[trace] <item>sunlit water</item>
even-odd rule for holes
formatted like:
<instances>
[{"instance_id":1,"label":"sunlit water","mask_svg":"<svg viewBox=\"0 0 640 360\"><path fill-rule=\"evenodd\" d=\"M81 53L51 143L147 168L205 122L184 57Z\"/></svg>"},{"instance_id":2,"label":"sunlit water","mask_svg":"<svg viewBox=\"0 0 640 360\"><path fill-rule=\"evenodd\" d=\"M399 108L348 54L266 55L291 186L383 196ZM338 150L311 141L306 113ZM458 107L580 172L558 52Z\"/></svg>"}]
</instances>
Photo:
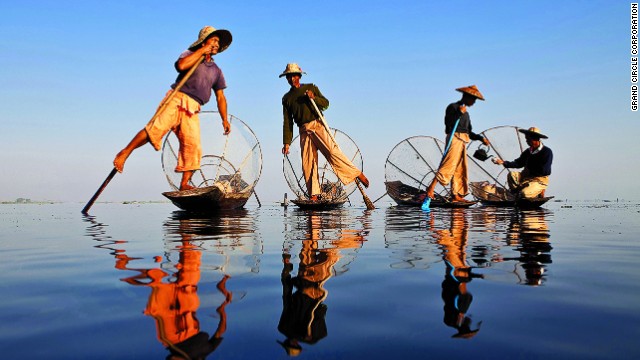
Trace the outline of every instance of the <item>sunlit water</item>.
<instances>
[{"instance_id":1,"label":"sunlit water","mask_svg":"<svg viewBox=\"0 0 640 360\"><path fill-rule=\"evenodd\" d=\"M523 211L480 207L463 210L434 209L428 214L416 208L382 207L370 212L359 206L326 212L305 212L294 207L262 206L205 217L190 216L167 204L95 204L89 217L79 214L83 204L0 205L0 292L0 358L51 359L153 359L206 357L210 359L282 359L297 355L307 359L499 359L640 359L640 278L638 267L640 252L640 204L627 202L553 202L538 210Z\"/></svg>"}]
</instances>

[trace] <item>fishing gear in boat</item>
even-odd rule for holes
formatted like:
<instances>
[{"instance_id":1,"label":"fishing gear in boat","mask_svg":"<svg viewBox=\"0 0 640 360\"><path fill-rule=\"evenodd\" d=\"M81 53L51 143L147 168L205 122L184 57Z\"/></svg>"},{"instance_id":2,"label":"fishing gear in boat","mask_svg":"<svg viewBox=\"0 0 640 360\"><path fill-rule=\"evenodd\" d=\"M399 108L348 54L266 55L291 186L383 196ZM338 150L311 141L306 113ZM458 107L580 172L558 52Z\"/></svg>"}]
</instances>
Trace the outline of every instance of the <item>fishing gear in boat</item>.
<instances>
[{"instance_id":1,"label":"fishing gear in boat","mask_svg":"<svg viewBox=\"0 0 640 360\"><path fill-rule=\"evenodd\" d=\"M162 194L181 209L194 212L209 212L222 209L233 209L243 207L253 193L260 206L260 201L255 192L255 187L260 177L262 168L262 155L259 141L249 126L237 117L229 114L229 121L233 130L227 135L222 134L215 136L214 121L217 111L202 111L200 115L202 134L209 134L201 138L203 153L200 169L195 171L190 180L190 184L194 189L179 191L180 185L181 173L175 171L178 159L178 139L174 133L170 132L165 139L162 150L162 165L167 181L173 190Z\"/></svg>"},{"instance_id":2,"label":"fishing gear in boat","mask_svg":"<svg viewBox=\"0 0 640 360\"><path fill-rule=\"evenodd\" d=\"M301 149L298 135L293 139L289 148L289 154L284 156L283 163L283 171L285 179L289 187L296 197L290 201L302 208L326 209L339 207L348 201L348 197L356 190L356 183L352 182L346 185L342 184L331 166L324 157L318 156L318 170L321 193L318 201L309 201L310 196L307 192L306 185L302 171ZM362 169L363 163L362 155L359 148L351 138L346 134L338 129L330 128L328 130L331 134L343 153L357 168Z\"/></svg>"},{"instance_id":3,"label":"fishing gear in boat","mask_svg":"<svg viewBox=\"0 0 640 360\"><path fill-rule=\"evenodd\" d=\"M496 158L505 159L514 159L519 157L524 150L528 148L524 134L515 126L499 126L485 130L481 134L489 140L491 144L484 149L486 157L475 155L469 158L469 176L471 193L483 205L507 207L516 206L523 208L537 208L554 197L528 198L522 198L515 195L510 191L507 182L509 170L492 162L485 162L487 158L495 156L489 152L495 153Z\"/></svg>"},{"instance_id":4,"label":"fishing gear in boat","mask_svg":"<svg viewBox=\"0 0 640 360\"><path fill-rule=\"evenodd\" d=\"M387 157L385 164L385 185L387 193L398 205L421 207L426 199L426 189L434 178L444 153L445 146L443 141L430 136L413 136L399 142L391 151ZM435 196L430 202L430 207L469 207L475 203L456 203L448 200L451 194L448 188L442 186L438 183L436 187Z\"/></svg>"}]
</instances>

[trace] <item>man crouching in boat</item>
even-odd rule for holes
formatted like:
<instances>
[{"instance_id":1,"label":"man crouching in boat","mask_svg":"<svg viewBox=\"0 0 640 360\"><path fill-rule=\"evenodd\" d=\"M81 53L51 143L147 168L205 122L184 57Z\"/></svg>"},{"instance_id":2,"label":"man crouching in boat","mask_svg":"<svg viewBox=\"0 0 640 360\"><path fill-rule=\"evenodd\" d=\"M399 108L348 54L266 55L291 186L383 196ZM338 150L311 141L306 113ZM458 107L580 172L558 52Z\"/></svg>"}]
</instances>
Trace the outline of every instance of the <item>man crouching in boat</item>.
<instances>
[{"instance_id":1,"label":"man crouching in boat","mask_svg":"<svg viewBox=\"0 0 640 360\"><path fill-rule=\"evenodd\" d=\"M113 162L115 168L121 173L128 156L137 148L147 143L151 143L156 150L160 150L163 138L171 129L177 135L180 145L177 165L174 171L183 173L180 185L180 190L186 190L194 188L189 182L194 171L200 169L200 164L202 153L200 138L199 113L201 107L209 101L213 90L217 103L217 107L221 117L225 135L230 133L231 128L227 118L227 105L224 91L226 84L224 76L221 70L213 60L213 56L222 52L228 48L232 40L232 34L226 30L217 30L210 26L206 26L200 30L198 39L187 50L183 52L175 63L175 67L179 74L176 80L162 102L158 109L164 107L164 110L156 114L143 129L139 131L125 148L118 153ZM196 63L197 68L178 91L174 94L176 86ZM171 103L164 104L169 98ZM197 63L203 57L204 61Z\"/></svg>"},{"instance_id":2,"label":"man crouching in boat","mask_svg":"<svg viewBox=\"0 0 640 360\"><path fill-rule=\"evenodd\" d=\"M553 158L552 150L542 144L541 139L547 139L548 137L542 134L537 127L532 127L527 130L523 129L518 130L525 134L526 143L530 146L518 158L513 161L505 161L499 158L492 159L493 162L506 168L524 168L522 172L513 171L509 172L508 179L508 185L511 191L524 198L544 197L550 175Z\"/></svg>"},{"instance_id":3,"label":"man crouching in boat","mask_svg":"<svg viewBox=\"0 0 640 360\"><path fill-rule=\"evenodd\" d=\"M285 155L289 154L289 149L293 134L293 123L295 122L299 129L300 143L303 172L310 201L317 201L321 191L318 175L318 149L321 152L331 166L342 183L346 185L358 178L366 188L370 184L365 175L343 154L326 129L312 105L310 98L316 102L319 109L324 110L329 107L329 102L321 93L317 86L313 84L301 84L300 80L303 72L297 64L289 63L280 77L285 76L291 88L282 98L283 112L283 144L282 153Z\"/></svg>"}]
</instances>

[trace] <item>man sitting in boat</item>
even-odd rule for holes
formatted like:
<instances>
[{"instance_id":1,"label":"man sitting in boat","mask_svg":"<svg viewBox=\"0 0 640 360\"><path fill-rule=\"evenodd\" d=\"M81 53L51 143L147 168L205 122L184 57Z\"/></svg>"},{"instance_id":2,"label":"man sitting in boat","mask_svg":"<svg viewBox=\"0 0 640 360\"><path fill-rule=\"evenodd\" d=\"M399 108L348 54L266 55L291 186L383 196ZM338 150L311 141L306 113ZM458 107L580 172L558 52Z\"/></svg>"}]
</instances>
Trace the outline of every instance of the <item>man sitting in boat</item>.
<instances>
[{"instance_id":1,"label":"man sitting in boat","mask_svg":"<svg viewBox=\"0 0 640 360\"><path fill-rule=\"evenodd\" d=\"M512 161L505 161L499 158L491 159L495 164L502 165L506 168L525 168L520 172L514 171L510 171L508 177L508 185L511 191L521 197L527 198L544 197L551 171L551 167L553 159L553 154L550 148L542 144L541 139L547 139L548 137L540 132L537 127L532 127L527 130L523 129L518 130L525 134L526 143L530 146L518 158Z\"/></svg>"},{"instance_id":2,"label":"man sitting in boat","mask_svg":"<svg viewBox=\"0 0 640 360\"><path fill-rule=\"evenodd\" d=\"M299 127L300 146L302 157L302 167L307 189L307 193L311 201L319 201L318 196L322 193L318 175L318 149L331 166L342 183L346 185L358 178L365 187L369 187L369 182L365 175L345 156L334 141L313 107L311 100L316 101L320 111L328 108L329 102L322 94L315 84L301 84L300 82L303 72L297 64L289 62L280 77L285 77L291 88L282 98L283 112L283 144L282 153L287 155L293 135L293 122Z\"/></svg>"}]
</instances>

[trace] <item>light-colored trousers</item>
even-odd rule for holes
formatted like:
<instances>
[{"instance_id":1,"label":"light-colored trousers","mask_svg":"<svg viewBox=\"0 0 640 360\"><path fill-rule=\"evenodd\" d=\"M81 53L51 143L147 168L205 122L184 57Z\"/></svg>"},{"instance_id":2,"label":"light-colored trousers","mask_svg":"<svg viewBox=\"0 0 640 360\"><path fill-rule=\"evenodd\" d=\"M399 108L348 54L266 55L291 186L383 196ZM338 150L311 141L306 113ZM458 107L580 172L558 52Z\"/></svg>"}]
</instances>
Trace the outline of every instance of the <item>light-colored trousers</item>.
<instances>
[{"instance_id":1,"label":"light-colored trousers","mask_svg":"<svg viewBox=\"0 0 640 360\"><path fill-rule=\"evenodd\" d=\"M455 133L448 151L442 161L435 176L437 180L441 185L446 186L451 182L451 189L452 195L465 196L469 194L468 175L468 168L466 150L466 146L470 141L468 134L460 133Z\"/></svg>"},{"instance_id":2,"label":"light-colored trousers","mask_svg":"<svg viewBox=\"0 0 640 360\"><path fill-rule=\"evenodd\" d=\"M320 185L318 175L318 149L330 165L341 182L345 185L355 180L361 172L342 152L337 145L332 139L324 126L319 120L316 120L299 126L300 143L303 173L307 188L308 195L311 196L321 194Z\"/></svg>"},{"instance_id":3,"label":"light-colored trousers","mask_svg":"<svg viewBox=\"0 0 640 360\"><path fill-rule=\"evenodd\" d=\"M510 171L507 179L508 185L511 190L519 190L519 196L526 198L534 198L540 195L548 186L549 176L537 177L526 177L526 170L521 172L515 171Z\"/></svg>"},{"instance_id":4,"label":"light-colored trousers","mask_svg":"<svg viewBox=\"0 0 640 360\"><path fill-rule=\"evenodd\" d=\"M196 100L181 92L177 92L170 102L163 111L149 121L145 128L150 142L156 151L160 150L165 136L169 131L173 131L176 135L179 141L180 147L177 155L178 159L175 171L180 172L191 171L200 169L202 155L202 151L200 137L200 124L198 114L200 110L200 105ZM163 104L166 99L173 91L169 90L160 104Z\"/></svg>"}]
</instances>

